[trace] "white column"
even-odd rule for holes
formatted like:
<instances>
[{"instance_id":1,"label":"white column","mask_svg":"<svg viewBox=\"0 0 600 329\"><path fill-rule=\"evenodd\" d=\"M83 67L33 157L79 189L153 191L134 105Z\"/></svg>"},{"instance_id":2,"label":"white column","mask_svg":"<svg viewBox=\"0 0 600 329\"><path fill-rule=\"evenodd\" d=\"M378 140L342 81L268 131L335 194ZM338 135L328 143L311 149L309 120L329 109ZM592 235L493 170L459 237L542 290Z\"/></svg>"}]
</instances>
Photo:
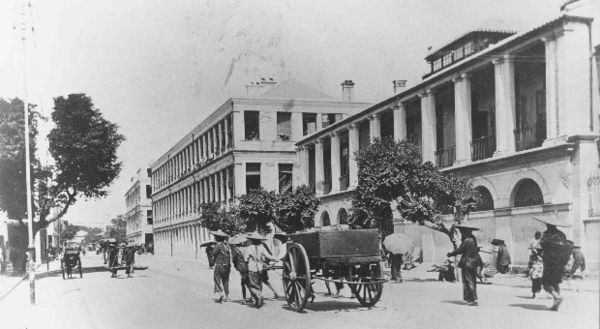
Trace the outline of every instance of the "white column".
<instances>
[{"instance_id":1,"label":"white column","mask_svg":"<svg viewBox=\"0 0 600 329\"><path fill-rule=\"evenodd\" d=\"M376 138L377 139L381 137L381 114L377 113L369 117L369 122L370 126L369 128L370 136L370 140L372 144Z\"/></svg>"},{"instance_id":2,"label":"white column","mask_svg":"<svg viewBox=\"0 0 600 329\"><path fill-rule=\"evenodd\" d=\"M244 194L246 194L246 169L243 163L235 163L233 168L234 172L234 184L235 196L240 196Z\"/></svg>"},{"instance_id":3,"label":"white column","mask_svg":"<svg viewBox=\"0 0 600 329\"><path fill-rule=\"evenodd\" d=\"M229 141L229 129L228 120L230 120L230 118L228 115L223 121L223 127L225 132L224 136L225 142L225 147L226 151L228 149Z\"/></svg>"},{"instance_id":4,"label":"white column","mask_svg":"<svg viewBox=\"0 0 600 329\"><path fill-rule=\"evenodd\" d=\"M292 141L298 141L302 139L303 135L303 130L302 113L300 112L292 112L291 117L291 135Z\"/></svg>"},{"instance_id":5,"label":"white column","mask_svg":"<svg viewBox=\"0 0 600 329\"><path fill-rule=\"evenodd\" d=\"M348 131L349 139L349 181L350 189L355 188L358 184L358 166L357 162L355 158L355 154L359 148L359 139L358 124L351 124Z\"/></svg>"},{"instance_id":6,"label":"white column","mask_svg":"<svg viewBox=\"0 0 600 329\"><path fill-rule=\"evenodd\" d=\"M592 114L592 100L593 94L597 94L598 90L592 90L593 84L591 80L594 74L589 71L598 67L592 68L590 62L593 58L591 52L590 28L586 23L574 21L564 23L562 33L557 34L556 42L557 60L557 80L559 84L557 89L558 97L558 136L564 136L583 135L592 133L592 123L598 115L598 111ZM595 127L595 133L599 131L598 127ZM595 20L593 24L599 24Z\"/></svg>"},{"instance_id":7,"label":"white column","mask_svg":"<svg viewBox=\"0 0 600 329\"><path fill-rule=\"evenodd\" d=\"M215 140L214 138L215 146L215 153L218 155L222 154L221 153L221 125L218 121L214 128L215 134Z\"/></svg>"},{"instance_id":8,"label":"white column","mask_svg":"<svg viewBox=\"0 0 600 329\"><path fill-rule=\"evenodd\" d=\"M393 107L394 132L394 139L398 141L401 140L406 140L407 129L406 120L406 110L403 104L400 102Z\"/></svg>"},{"instance_id":9,"label":"white column","mask_svg":"<svg viewBox=\"0 0 600 329\"><path fill-rule=\"evenodd\" d=\"M428 90L419 95L421 98L421 106L422 144L423 162L429 161L435 164L435 154L437 141L435 101L435 97L431 90Z\"/></svg>"},{"instance_id":10,"label":"white column","mask_svg":"<svg viewBox=\"0 0 600 329\"><path fill-rule=\"evenodd\" d=\"M309 170L310 166L309 161L309 151L308 144L304 146L299 148L298 153L300 157L299 162L300 162L302 175L300 179L300 184L303 185L309 185Z\"/></svg>"},{"instance_id":11,"label":"white column","mask_svg":"<svg viewBox=\"0 0 600 329\"><path fill-rule=\"evenodd\" d=\"M317 195L322 195L323 193L324 172L323 155L323 144L321 140L317 139L315 143L315 189Z\"/></svg>"},{"instance_id":12,"label":"white column","mask_svg":"<svg viewBox=\"0 0 600 329\"><path fill-rule=\"evenodd\" d=\"M330 135L331 145L330 149L331 165L331 182L332 192L338 192L340 189L340 178L341 174L340 163L340 142L339 135L335 132Z\"/></svg>"},{"instance_id":13,"label":"white column","mask_svg":"<svg viewBox=\"0 0 600 329\"><path fill-rule=\"evenodd\" d=\"M453 79L454 84L455 102L455 114L456 162L458 164L471 162L471 149L470 144L472 140L472 121L471 112L472 108L471 99L471 85L470 76L466 74L461 74Z\"/></svg>"},{"instance_id":14,"label":"white column","mask_svg":"<svg viewBox=\"0 0 600 329\"><path fill-rule=\"evenodd\" d=\"M232 113L233 127L233 132L234 144L238 145L239 141L243 141L245 138L245 133L244 112L242 111L235 111Z\"/></svg>"},{"instance_id":15,"label":"white column","mask_svg":"<svg viewBox=\"0 0 600 329\"><path fill-rule=\"evenodd\" d=\"M229 205L229 197L230 193L229 184L229 169L228 167L224 169L224 185L223 190L224 188L225 197L224 199L226 204Z\"/></svg>"},{"instance_id":16,"label":"white column","mask_svg":"<svg viewBox=\"0 0 600 329\"><path fill-rule=\"evenodd\" d=\"M496 149L495 156L499 156L515 152L515 139L514 130L516 126L515 120L516 116L515 84L514 63L510 55L506 55L493 61L495 78L495 106L496 128Z\"/></svg>"}]
</instances>

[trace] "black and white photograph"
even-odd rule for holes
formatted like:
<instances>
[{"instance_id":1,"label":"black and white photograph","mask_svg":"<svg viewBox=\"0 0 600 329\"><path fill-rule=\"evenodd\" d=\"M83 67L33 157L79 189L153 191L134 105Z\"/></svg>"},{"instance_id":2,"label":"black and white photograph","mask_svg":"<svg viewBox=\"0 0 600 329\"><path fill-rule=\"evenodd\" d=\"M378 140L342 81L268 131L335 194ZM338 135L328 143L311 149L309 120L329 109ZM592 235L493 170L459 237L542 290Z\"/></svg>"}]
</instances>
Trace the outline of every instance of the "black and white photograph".
<instances>
[{"instance_id":1,"label":"black and white photograph","mask_svg":"<svg viewBox=\"0 0 600 329\"><path fill-rule=\"evenodd\" d=\"M432 328L491 329L600 329L600 0L171 0L0 0L0 329L182 329L261 328L428 329Z\"/></svg>"}]
</instances>

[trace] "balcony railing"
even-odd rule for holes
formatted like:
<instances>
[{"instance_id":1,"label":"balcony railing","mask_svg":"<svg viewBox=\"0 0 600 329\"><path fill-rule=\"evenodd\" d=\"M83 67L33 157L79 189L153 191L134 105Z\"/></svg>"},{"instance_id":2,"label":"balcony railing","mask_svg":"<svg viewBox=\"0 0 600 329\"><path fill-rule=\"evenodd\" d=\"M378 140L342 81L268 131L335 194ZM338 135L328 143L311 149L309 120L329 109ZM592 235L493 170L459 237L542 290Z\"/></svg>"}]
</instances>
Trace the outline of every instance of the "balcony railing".
<instances>
[{"instance_id":1,"label":"balcony railing","mask_svg":"<svg viewBox=\"0 0 600 329\"><path fill-rule=\"evenodd\" d=\"M326 180L324 181L323 182L323 193L326 194L330 193L332 188L331 180Z\"/></svg>"},{"instance_id":2,"label":"balcony railing","mask_svg":"<svg viewBox=\"0 0 600 329\"><path fill-rule=\"evenodd\" d=\"M545 125L541 124L526 126L519 129L514 130L516 146L517 151L525 150L541 146L545 138L546 131Z\"/></svg>"},{"instance_id":3,"label":"balcony railing","mask_svg":"<svg viewBox=\"0 0 600 329\"><path fill-rule=\"evenodd\" d=\"M347 190L349 186L349 175L344 175L339 178L340 186L340 190L343 191Z\"/></svg>"},{"instance_id":4,"label":"balcony railing","mask_svg":"<svg viewBox=\"0 0 600 329\"><path fill-rule=\"evenodd\" d=\"M495 140L493 136L483 136L477 138L472 141L471 146L472 161L476 161L488 158L492 156L496 149L496 145Z\"/></svg>"},{"instance_id":5,"label":"balcony railing","mask_svg":"<svg viewBox=\"0 0 600 329\"><path fill-rule=\"evenodd\" d=\"M456 157L455 146L451 146L446 148L440 149L435 152L436 162L437 167L442 168L452 166L455 161Z\"/></svg>"}]
</instances>

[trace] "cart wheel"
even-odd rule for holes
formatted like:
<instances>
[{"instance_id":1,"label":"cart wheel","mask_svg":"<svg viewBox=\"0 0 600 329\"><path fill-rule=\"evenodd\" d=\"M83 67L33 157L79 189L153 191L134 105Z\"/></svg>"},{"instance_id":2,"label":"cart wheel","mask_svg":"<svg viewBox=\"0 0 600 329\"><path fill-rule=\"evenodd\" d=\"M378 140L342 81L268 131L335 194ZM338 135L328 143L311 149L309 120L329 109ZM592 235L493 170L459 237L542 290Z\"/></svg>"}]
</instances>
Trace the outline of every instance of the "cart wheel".
<instances>
[{"instance_id":1,"label":"cart wheel","mask_svg":"<svg viewBox=\"0 0 600 329\"><path fill-rule=\"evenodd\" d=\"M64 281L65 279L65 266L64 261L65 260L61 259L61 267L62 277Z\"/></svg>"},{"instance_id":2,"label":"cart wheel","mask_svg":"<svg viewBox=\"0 0 600 329\"><path fill-rule=\"evenodd\" d=\"M82 277L82 266L80 258L78 261L78 266L80 277L81 279Z\"/></svg>"},{"instance_id":3,"label":"cart wheel","mask_svg":"<svg viewBox=\"0 0 600 329\"><path fill-rule=\"evenodd\" d=\"M310 268L308 257L304 247L299 244L293 243L288 246L288 254L286 260L284 261L283 276L283 280L286 299L289 306L294 310L298 312L302 311L306 304L308 299L312 294Z\"/></svg>"},{"instance_id":4,"label":"cart wheel","mask_svg":"<svg viewBox=\"0 0 600 329\"><path fill-rule=\"evenodd\" d=\"M361 305L369 307L374 306L378 302L381 297L382 292L383 288L383 283L379 281L381 277L381 264L373 270L371 270L368 277L361 277L357 280L361 284L353 284L349 285L353 294L354 294Z\"/></svg>"}]
</instances>

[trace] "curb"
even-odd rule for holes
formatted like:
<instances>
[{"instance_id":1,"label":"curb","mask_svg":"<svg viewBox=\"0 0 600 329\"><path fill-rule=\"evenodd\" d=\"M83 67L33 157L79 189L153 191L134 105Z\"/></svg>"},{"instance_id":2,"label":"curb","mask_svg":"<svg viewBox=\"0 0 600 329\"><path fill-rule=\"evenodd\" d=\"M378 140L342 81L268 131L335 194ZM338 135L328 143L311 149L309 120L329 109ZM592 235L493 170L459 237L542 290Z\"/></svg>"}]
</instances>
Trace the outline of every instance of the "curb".
<instances>
[{"instance_id":1,"label":"curb","mask_svg":"<svg viewBox=\"0 0 600 329\"><path fill-rule=\"evenodd\" d=\"M24 281L28 281L28 274L24 274L23 277L14 284L8 288L8 290L0 295L0 302L1 302L13 291L17 288L19 284L20 284ZM36 276L48 272L45 270L42 272L37 272L37 271L41 266L46 264L41 263L43 264L40 264L36 265Z\"/></svg>"}]
</instances>

